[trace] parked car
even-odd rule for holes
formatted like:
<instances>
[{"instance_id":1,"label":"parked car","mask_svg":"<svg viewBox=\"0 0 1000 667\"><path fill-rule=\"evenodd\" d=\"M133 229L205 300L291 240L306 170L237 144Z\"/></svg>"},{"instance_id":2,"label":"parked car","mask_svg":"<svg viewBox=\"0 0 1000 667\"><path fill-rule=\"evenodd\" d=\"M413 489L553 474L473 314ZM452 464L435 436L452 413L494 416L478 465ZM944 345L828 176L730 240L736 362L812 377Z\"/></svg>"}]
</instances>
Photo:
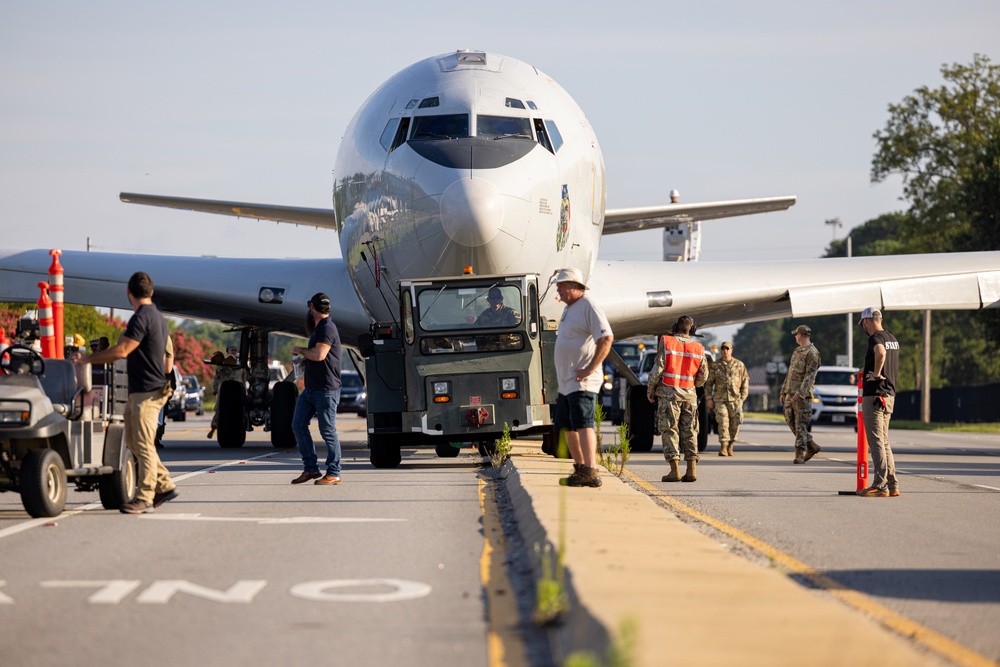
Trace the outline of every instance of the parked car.
<instances>
[{"instance_id":1,"label":"parked car","mask_svg":"<svg viewBox=\"0 0 1000 667\"><path fill-rule=\"evenodd\" d=\"M355 412L361 417L367 417L367 398L366 389L362 379L356 371L345 371L341 371L341 379L342 385L340 402L338 406L338 412Z\"/></svg>"},{"instance_id":2,"label":"parked car","mask_svg":"<svg viewBox=\"0 0 1000 667\"><path fill-rule=\"evenodd\" d=\"M195 411L197 415L204 415L204 389L201 385L197 377L193 375L183 375L183 381L186 391L185 407L186 411Z\"/></svg>"},{"instance_id":3,"label":"parked car","mask_svg":"<svg viewBox=\"0 0 1000 667\"><path fill-rule=\"evenodd\" d=\"M857 367L820 366L816 377L812 402L812 422L827 421L833 423L857 423Z\"/></svg>"},{"instance_id":4,"label":"parked car","mask_svg":"<svg viewBox=\"0 0 1000 667\"><path fill-rule=\"evenodd\" d=\"M178 368L175 365L168 379L174 388L174 391L165 408L165 412L166 416L175 421L186 421L186 399L187 391Z\"/></svg>"}]
</instances>

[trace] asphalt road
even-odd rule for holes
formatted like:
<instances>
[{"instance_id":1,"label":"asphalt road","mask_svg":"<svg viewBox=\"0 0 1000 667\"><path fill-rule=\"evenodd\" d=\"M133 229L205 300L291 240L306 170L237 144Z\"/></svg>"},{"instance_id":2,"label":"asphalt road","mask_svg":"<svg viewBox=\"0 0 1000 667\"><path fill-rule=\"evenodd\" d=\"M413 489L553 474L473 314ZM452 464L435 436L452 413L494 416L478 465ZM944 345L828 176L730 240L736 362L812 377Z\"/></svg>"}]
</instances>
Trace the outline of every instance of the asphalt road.
<instances>
[{"instance_id":1,"label":"asphalt road","mask_svg":"<svg viewBox=\"0 0 1000 667\"><path fill-rule=\"evenodd\" d=\"M793 465L793 439L785 424L759 421L744 424L733 457L719 457L717 440L713 437L698 466L698 482L691 484L659 482L667 470L658 442L651 453L634 455L627 465L628 470L684 504L767 543L849 588L863 593L888 608L996 661L1000 656L1000 435L909 431L890 431L902 495L898 498L868 499L838 492L856 490L856 434L850 426L814 426L813 435L824 450L805 465ZM734 539L723 535L719 539L736 547Z\"/></svg>"},{"instance_id":2,"label":"asphalt road","mask_svg":"<svg viewBox=\"0 0 1000 667\"><path fill-rule=\"evenodd\" d=\"M364 421L344 414L337 424L346 445L342 486L290 485L302 468L297 451L273 450L263 433L255 432L241 450L223 450L204 437L209 416L169 424L161 456L177 481L181 496L150 515L132 516L101 509L96 492L68 494L67 513L53 521L30 521L15 493L0 494L0 660L9 667L67 664L102 665L268 665L324 663L357 665L487 665L487 624L479 567L484 544L478 473L480 457L466 451L457 459L437 459L432 452L406 452L397 470L374 470L363 447Z\"/></svg>"},{"instance_id":3,"label":"asphalt road","mask_svg":"<svg viewBox=\"0 0 1000 667\"><path fill-rule=\"evenodd\" d=\"M243 449L226 451L204 438L208 416L169 424L162 456L178 482L181 497L140 518L102 510L96 493L69 493L67 513L52 521L30 520L15 493L0 494L0 664L15 666L70 664L132 665L237 664L289 664L318 660L351 665L487 665L492 625L482 582L484 557L483 505L491 512L492 494L481 491L478 456L467 450L455 459L439 459L430 451L406 451L399 470L376 470L368 463L363 420L343 414L338 423L345 450L342 486L289 485L302 468L297 452L272 449L264 433L254 432ZM666 467L659 450L632 456L627 469L650 482L662 502L666 495L762 541L906 617L995 660L1000 655L1000 436L893 431L902 497L867 500L838 492L855 490L855 435L849 427L816 427L815 434L824 451L806 465L792 465L791 435L781 423L746 423L733 458L719 458L714 441L703 457L696 484L661 484ZM739 553L750 553L721 532L718 538Z\"/></svg>"}]
</instances>

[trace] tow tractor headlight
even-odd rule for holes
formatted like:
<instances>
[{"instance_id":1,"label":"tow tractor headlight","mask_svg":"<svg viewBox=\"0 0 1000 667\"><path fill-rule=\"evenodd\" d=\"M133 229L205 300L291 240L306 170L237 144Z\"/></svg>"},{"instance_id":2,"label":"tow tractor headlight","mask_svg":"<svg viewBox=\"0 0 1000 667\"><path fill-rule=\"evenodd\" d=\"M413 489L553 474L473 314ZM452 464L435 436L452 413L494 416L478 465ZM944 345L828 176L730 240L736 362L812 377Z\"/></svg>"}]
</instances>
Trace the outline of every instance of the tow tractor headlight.
<instances>
[{"instance_id":1,"label":"tow tractor headlight","mask_svg":"<svg viewBox=\"0 0 1000 667\"><path fill-rule=\"evenodd\" d=\"M518 398L518 382L517 378L500 378L501 398L506 399Z\"/></svg>"},{"instance_id":2,"label":"tow tractor headlight","mask_svg":"<svg viewBox=\"0 0 1000 667\"><path fill-rule=\"evenodd\" d=\"M433 400L436 403L445 403L450 402L450 382L446 381L442 381L438 382L433 382L432 389L434 395Z\"/></svg>"}]
</instances>

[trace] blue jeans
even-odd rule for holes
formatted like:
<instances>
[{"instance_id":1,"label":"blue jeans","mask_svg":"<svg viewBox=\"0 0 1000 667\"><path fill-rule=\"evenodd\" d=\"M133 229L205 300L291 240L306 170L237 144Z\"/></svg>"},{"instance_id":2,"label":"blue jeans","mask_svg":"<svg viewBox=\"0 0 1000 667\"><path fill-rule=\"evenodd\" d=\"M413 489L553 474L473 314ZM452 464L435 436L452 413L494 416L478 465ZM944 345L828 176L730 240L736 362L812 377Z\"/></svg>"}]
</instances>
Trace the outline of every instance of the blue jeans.
<instances>
[{"instance_id":1,"label":"blue jeans","mask_svg":"<svg viewBox=\"0 0 1000 667\"><path fill-rule=\"evenodd\" d=\"M296 439L306 472L319 472L318 459L309 428L312 417L316 415L320 433L327 447L326 470L327 475L339 477L341 470L341 448L336 429L336 415L341 389L329 391L315 391L303 390L298 397L292 421L292 429Z\"/></svg>"}]
</instances>

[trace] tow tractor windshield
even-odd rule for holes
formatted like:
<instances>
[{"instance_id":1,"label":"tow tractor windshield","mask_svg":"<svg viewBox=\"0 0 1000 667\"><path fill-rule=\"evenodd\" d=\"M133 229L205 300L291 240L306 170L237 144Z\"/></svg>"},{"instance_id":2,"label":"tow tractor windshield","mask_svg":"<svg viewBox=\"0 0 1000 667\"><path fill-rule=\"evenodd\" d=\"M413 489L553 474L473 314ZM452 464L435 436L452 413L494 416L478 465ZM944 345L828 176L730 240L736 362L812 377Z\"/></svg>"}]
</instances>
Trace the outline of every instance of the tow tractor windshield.
<instances>
[{"instance_id":1,"label":"tow tractor windshield","mask_svg":"<svg viewBox=\"0 0 1000 667\"><path fill-rule=\"evenodd\" d=\"M417 295L417 312L420 327L427 331L436 331L460 329L510 328L518 325L522 318L520 289L514 285L467 286L445 285L439 288L424 289Z\"/></svg>"}]
</instances>

